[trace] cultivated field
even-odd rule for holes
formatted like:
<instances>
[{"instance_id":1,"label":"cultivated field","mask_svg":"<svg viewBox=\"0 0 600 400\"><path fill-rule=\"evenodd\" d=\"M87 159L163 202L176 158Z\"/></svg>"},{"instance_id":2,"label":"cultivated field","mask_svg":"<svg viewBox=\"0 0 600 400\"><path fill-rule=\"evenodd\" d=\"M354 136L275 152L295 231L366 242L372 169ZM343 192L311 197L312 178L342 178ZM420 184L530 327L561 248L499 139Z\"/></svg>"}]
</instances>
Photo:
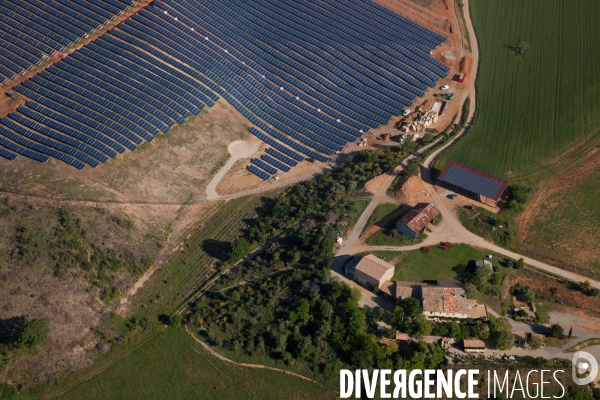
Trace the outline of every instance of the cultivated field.
<instances>
[{"instance_id":1,"label":"cultivated field","mask_svg":"<svg viewBox=\"0 0 600 400\"><path fill-rule=\"evenodd\" d=\"M100 374L77 386L73 390L60 395L60 399L162 399L172 398L223 399L319 399L336 398L333 394L327 395L320 386L279 372L241 367L219 360L207 352L188 335L183 328L178 329L170 328L158 335L130 354L120 359Z\"/></svg>"},{"instance_id":2,"label":"cultivated field","mask_svg":"<svg viewBox=\"0 0 600 400\"><path fill-rule=\"evenodd\" d=\"M526 179L535 173L551 171L553 162L564 153L587 144L586 139L597 140L600 127L600 67L600 43L596 40L600 35L600 3L594 0L549 0L542 5L534 1L507 2L483 0L471 0L471 12L478 38L481 56L477 87L477 118L472 130L454 147L443 155L437 164L440 169L451 159L499 176L511 179ZM516 46L522 42L526 49L523 57L518 56Z\"/></svg>"},{"instance_id":3,"label":"cultivated field","mask_svg":"<svg viewBox=\"0 0 600 400\"><path fill-rule=\"evenodd\" d=\"M554 263L592 277L600 277L600 247L597 242L600 237L600 203L598 199L600 192L600 152L596 152L570 170L546 182L538 187L526 210L521 216L519 229L520 249L541 259L548 258Z\"/></svg>"}]
</instances>

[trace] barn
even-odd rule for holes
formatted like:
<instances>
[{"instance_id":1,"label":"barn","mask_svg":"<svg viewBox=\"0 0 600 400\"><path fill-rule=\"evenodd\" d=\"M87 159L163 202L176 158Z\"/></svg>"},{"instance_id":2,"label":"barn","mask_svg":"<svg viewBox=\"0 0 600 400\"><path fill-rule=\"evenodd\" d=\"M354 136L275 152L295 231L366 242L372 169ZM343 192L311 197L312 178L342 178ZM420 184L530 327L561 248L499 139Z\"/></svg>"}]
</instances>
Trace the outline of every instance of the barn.
<instances>
[{"instance_id":1,"label":"barn","mask_svg":"<svg viewBox=\"0 0 600 400\"><path fill-rule=\"evenodd\" d=\"M504 180L474 169L450 160L438 178L438 185L442 186L465 195L481 202L487 204L490 199L494 202L498 201L508 186L508 182Z\"/></svg>"}]
</instances>

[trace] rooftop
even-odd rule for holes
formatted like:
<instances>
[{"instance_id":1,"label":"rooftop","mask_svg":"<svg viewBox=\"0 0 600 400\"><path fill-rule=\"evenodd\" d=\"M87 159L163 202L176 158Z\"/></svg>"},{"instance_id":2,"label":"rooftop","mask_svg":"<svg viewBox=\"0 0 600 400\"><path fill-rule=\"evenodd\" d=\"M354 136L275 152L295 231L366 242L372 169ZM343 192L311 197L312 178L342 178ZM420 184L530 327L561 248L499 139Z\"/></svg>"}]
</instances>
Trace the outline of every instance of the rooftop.
<instances>
[{"instance_id":1,"label":"rooftop","mask_svg":"<svg viewBox=\"0 0 600 400\"><path fill-rule=\"evenodd\" d=\"M362 257L356 265L355 269L379 281L387 271L394 268L394 265L390 264L376 256L371 254Z\"/></svg>"},{"instance_id":2,"label":"rooftop","mask_svg":"<svg viewBox=\"0 0 600 400\"><path fill-rule=\"evenodd\" d=\"M412 282L401 281L397 281L395 289L395 297L400 299L404 299L410 297L421 298L421 287L427 284L424 283Z\"/></svg>"},{"instance_id":3,"label":"rooftop","mask_svg":"<svg viewBox=\"0 0 600 400\"><path fill-rule=\"evenodd\" d=\"M497 201L500 197L508 185L507 181L501 179L455 162L456 161L449 161L445 168L437 180L445 182L469 191Z\"/></svg>"},{"instance_id":4,"label":"rooftop","mask_svg":"<svg viewBox=\"0 0 600 400\"><path fill-rule=\"evenodd\" d=\"M406 213L401 219L397 221L397 225L406 225L414 232L420 232L439 214L439 210L435 206L434 204L426 203L419 203Z\"/></svg>"},{"instance_id":5,"label":"rooftop","mask_svg":"<svg viewBox=\"0 0 600 400\"><path fill-rule=\"evenodd\" d=\"M485 348L485 344L483 341L476 339L465 339L464 338L463 343L464 348Z\"/></svg>"},{"instance_id":6,"label":"rooftop","mask_svg":"<svg viewBox=\"0 0 600 400\"><path fill-rule=\"evenodd\" d=\"M472 308L474 308L477 304L476 300L467 299L465 292L462 288L433 286L422 287L422 296L423 310L427 312L452 313L469 314Z\"/></svg>"}]
</instances>

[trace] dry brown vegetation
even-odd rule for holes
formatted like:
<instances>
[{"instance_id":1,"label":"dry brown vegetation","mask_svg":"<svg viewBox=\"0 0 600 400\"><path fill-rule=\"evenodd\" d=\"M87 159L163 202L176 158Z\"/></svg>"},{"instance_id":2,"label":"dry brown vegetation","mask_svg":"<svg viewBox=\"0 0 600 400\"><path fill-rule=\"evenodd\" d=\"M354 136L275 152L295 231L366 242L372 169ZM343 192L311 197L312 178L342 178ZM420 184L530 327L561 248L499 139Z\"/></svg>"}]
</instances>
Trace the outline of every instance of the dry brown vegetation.
<instances>
[{"instance_id":1,"label":"dry brown vegetation","mask_svg":"<svg viewBox=\"0 0 600 400\"><path fill-rule=\"evenodd\" d=\"M4 371L6 380L28 386L55 379L67 369L76 370L90 363L96 352L92 351L99 341L92 329L108 314L108 308L142 271L146 269L161 246L166 235L164 217L175 217L175 211L161 210L159 215L147 206L129 207L125 209L114 206L100 207L45 204L36 200L22 200L4 197L0 201L0 324L6 324L14 318L50 318L50 341L44 350L34 357L17 360Z\"/></svg>"},{"instance_id":2,"label":"dry brown vegetation","mask_svg":"<svg viewBox=\"0 0 600 400\"><path fill-rule=\"evenodd\" d=\"M177 126L165 135L158 135L153 142L143 144L134 152L127 152L94 169L89 168L79 171L57 160L52 159L44 164L21 157L14 161L0 160L0 191L38 196L54 199L73 199L97 202L136 203L149 204L183 204L190 195L203 196L205 186L209 179L229 156L227 145L234 140L249 137L247 129L249 125L246 119L225 101L221 100L212 108L206 110L196 117L192 117L183 125Z\"/></svg>"}]
</instances>

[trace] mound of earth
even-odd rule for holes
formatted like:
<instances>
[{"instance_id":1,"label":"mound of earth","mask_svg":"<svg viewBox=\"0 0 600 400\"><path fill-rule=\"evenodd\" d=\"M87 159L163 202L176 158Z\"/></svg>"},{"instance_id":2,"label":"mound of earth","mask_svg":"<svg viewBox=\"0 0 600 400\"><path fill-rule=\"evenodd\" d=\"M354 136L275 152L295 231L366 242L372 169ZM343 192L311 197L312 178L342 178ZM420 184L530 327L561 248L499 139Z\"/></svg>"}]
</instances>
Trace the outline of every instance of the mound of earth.
<instances>
[{"instance_id":1,"label":"mound of earth","mask_svg":"<svg viewBox=\"0 0 600 400\"><path fill-rule=\"evenodd\" d=\"M432 198L428 196L427 185L419 176L411 176L406 179L399 182L394 189L394 197L403 203L414 204L421 202L430 202Z\"/></svg>"}]
</instances>

